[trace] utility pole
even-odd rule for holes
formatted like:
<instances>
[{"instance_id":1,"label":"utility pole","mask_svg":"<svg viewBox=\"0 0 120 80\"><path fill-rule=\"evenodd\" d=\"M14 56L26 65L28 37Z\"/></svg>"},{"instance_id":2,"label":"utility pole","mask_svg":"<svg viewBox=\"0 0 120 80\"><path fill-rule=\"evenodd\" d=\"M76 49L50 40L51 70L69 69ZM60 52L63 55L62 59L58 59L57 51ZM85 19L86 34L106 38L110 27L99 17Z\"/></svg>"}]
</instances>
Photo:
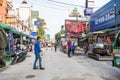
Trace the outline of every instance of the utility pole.
<instances>
[{"instance_id":1,"label":"utility pole","mask_svg":"<svg viewBox=\"0 0 120 80\"><path fill-rule=\"evenodd\" d=\"M115 28L117 28L117 10L116 9L117 5L116 2L117 4L116 0L114 0L114 9L115 21Z\"/></svg>"}]
</instances>

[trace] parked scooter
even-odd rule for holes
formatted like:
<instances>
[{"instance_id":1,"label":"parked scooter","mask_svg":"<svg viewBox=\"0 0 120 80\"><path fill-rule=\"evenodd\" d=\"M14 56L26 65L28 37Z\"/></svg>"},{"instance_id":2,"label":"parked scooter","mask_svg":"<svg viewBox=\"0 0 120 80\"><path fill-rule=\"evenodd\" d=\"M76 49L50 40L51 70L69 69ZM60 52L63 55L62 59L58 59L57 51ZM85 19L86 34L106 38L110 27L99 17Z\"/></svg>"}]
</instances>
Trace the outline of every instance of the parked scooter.
<instances>
[{"instance_id":1,"label":"parked scooter","mask_svg":"<svg viewBox=\"0 0 120 80\"><path fill-rule=\"evenodd\" d=\"M26 59L27 52L26 49L22 49L24 48L20 49L16 48L16 50L12 60L11 65L13 65L17 63L21 62Z\"/></svg>"}]
</instances>

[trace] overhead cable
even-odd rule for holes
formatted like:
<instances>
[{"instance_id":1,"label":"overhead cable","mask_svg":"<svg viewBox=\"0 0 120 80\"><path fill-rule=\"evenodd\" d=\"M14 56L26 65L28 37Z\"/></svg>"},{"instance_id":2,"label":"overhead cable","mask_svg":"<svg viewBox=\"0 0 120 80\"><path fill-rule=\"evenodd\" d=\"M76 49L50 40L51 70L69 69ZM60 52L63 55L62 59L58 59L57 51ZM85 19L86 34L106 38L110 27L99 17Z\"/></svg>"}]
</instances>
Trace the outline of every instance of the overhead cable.
<instances>
[{"instance_id":1,"label":"overhead cable","mask_svg":"<svg viewBox=\"0 0 120 80\"><path fill-rule=\"evenodd\" d=\"M50 2L46 3L49 4L53 6L62 7L62 8L65 7L65 6L52 3L48 3ZM37 2L41 2L42 1L36 0Z\"/></svg>"},{"instance_id":2,"label":"overhead cable","mask_svg":"<svg viewBox=\"0 0 120 80\"><path fill-rule=\"evenodd\" d=\"M72 4L60 2L52 0L48 0L48 1L61 4L72 6L75 6L85 8L85 6L83 6Z\"/></svg>"},{"instance_id":3,"label":"overhead cable","mask_svg":"<svg viewBox=\"0 0 120 80\"><path fill-rule=\"evenodd\" d=\"M33 4L34 4L45 7L57 10L67 10L65 9L57 8L49 6L42 5L38 3L32 2L28 0L28 2L32 3Z\"/></svg>"}]
</instances>

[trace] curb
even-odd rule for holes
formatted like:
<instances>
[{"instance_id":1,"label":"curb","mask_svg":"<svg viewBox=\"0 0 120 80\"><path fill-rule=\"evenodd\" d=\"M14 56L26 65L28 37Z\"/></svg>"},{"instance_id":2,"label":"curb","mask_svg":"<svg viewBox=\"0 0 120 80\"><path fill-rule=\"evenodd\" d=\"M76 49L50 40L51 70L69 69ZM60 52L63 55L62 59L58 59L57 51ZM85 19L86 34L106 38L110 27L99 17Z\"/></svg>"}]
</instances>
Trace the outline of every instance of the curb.
<instances>
[{"instance_id":1,"label":"curb","mask_svg":"<svg viewBox=\"0 0 120 80\"><path fill-rule=\"evenodd\" d=\"M1 72L7 69L9 66L4 66L6 67L0 68L0 72Z\"/></svg>"}]
</instances>

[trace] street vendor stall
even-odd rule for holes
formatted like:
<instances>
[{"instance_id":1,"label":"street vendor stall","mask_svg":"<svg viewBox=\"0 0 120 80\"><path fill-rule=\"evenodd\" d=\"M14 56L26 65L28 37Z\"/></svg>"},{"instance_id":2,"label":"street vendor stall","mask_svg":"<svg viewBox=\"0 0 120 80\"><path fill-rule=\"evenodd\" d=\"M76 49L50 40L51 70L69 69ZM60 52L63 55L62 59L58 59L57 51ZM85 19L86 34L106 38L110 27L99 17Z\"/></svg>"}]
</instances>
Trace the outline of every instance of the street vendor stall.
<instances>
[{"instance_id":1,"label":"street vendor stall","mask_svg":"<svg viewBox=\"0 0 120 80\"><path fill-rule=\"evenodd\" d=\"M99 32L94 32L92 37L89 37L89 41L88 39L89 43L88 56L95 59L100 60L112 60L113 58L112 57L112 53L110 52L113 52L109 50L111 49L107 47L112 47L112 43L108 43L107 39L106 38L106 34L105 36L106 33L102 31L97 31Z\"/></svg>"}]
</instances>

